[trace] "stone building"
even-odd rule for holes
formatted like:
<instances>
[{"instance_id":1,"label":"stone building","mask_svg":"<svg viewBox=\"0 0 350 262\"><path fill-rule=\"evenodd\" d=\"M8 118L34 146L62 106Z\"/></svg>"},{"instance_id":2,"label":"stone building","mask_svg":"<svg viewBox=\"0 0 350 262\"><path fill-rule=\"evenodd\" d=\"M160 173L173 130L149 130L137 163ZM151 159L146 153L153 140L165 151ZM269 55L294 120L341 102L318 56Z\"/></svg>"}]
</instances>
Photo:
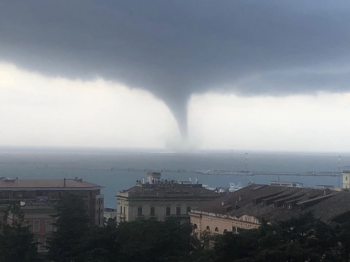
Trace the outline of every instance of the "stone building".
<instances>
[{"instance_id":1,"label":"stone building","mask_svg":"<svg viewBox=\"0 0 350 262\"><path fill-rule=\"evenodd\" d=\"M116 221L117 215L117 210L112 208L105 208L104 211L104 218L107 222L110 219L115 219Z\"/></svg>"},{"instance_id":2,"label":"stone building","mask_svg":"<svg viewBox=\"0 0 350 262\"><path fill-rule=\"evenodd\" d=\"M0 178L0 209L5 209L8 204L19 204L24 215L26 223L30 226L36 240L39 244L38 246L39 252L45 252L46 238L52 231L53 216L55 213L54 204L63 196L71 194L80 196L83 200L89 216L91 226L102 226L104 221L103 216L104 198L100 191L102 187L92 183L77 178L73 179L47 179L27 180ZM11 223L12 216L9 216L7 221Z\"/></svg>"},{"instance_id":3,"label":"stone building","mask_svg":"<svg viewBox=\"0 0 350 262\"><path fill-rule=\"evenodd\" d=\"M350 170L344 170L342 174L343 174L343 184L342 188L350 188Z\"/></svg>"},{"instance_id":4,"label":"stone building","mask_svg":"<svg viewBox=\"0 0 350 262\"><path fill-rule=\"evenodd\" d=\"M132 221L138 218L153 218L162 221L169 217L175 217L187 220L189 219L188 213L194 208L200 205L208 202L221 196L220 194L202 187L202 185L198 183L192 183L187 181L179 182L175 181L161 180L161 173L148 173L147 182L137 181L136 185L129 189L118 192L117 197L117 222Z\"/></svg>"},{"instance_id":5,"label":"stone building","mask_svg":"<svg viewBox=\"0 0 350 262\"><path fill-rule=\"evenodd\" d=\"M96 225L100 226L103 225L103 220L104 198L100 191L102 187L92 183L77 178L73 179L43 179L23 180L16 178L17 179L0 178L0 205L4 205L12 203L22 203L23 206L34 201L40 201L51 205L57 202L61 196L72 194L79 196L83 199L89 215L91 225Z\"/></svg>"},{"instance_id":6,"label":"stone building","mask_svg":"<svg viewBox=\"0 0 350 262\"><path fill-rule=\"evenodd\" d=\"M221 234L227 232L232 232L237 233L242 229L253 229L259 227L263 219L270 223L286 220L292 217L297 217L301 214L309 212L313 212L316 217L329 224L336 223L342 223L350 219L350 192L345 192L333 191L328 189L322 190L307 188L279 187L273 186L253 184L239 190L216 199L205 205L201 206L190 212L190 220L196 234L206 231L212 232L214 234Z\"/></svg>"}]
</instances>

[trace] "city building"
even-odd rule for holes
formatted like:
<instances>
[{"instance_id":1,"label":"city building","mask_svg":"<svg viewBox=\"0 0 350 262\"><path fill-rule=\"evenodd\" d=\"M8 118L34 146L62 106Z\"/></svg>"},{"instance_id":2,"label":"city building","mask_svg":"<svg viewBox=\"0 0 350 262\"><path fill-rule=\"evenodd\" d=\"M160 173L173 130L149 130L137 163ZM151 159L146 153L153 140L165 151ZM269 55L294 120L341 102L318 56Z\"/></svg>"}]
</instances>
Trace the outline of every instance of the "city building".
<instances>
[{"instance_id":1,"label":"city building","mask_svg":"<svg viewBox=\"0 0 350 262\"><path fill-rule=\"evenodd\" d=\"M271 181L270 184L272 186L276 186L293 187L303 187L303 183L297 182L281 181Z\"/></svg>"},{"instance_id":2,"label":"city building","mask_svg":"<svg viewBox=\"0 0 350 262\"><path fill-rule=\"evenodd\" d=\"M185 220L189 220L188 214L191 210L191 209L208 202L221 196L222 195L218 193L205 188L197 182L193 183L189 181L170 181L161 179L161 173L152 172L147 174L147 182L143 181L137 181L135 186L129 189L118 192L117 197L117 222L132 221L138 218L153 218L163 222L168 217L177 217Z\"/></svg>"},{"instance_id":3,"label":"city building","mask_svg":"<svg viewBox=\"0 0 350 262\"><path fill-rule=\"evenodd\" d=\"M343 174L343 188L350 188L350 170L344 170L342 174Z\"/></svg>"},{"instance_id":4,"label":"city building","mask_svg":"<svg viewBox=\"0 0 350 262\"><path fill-rule=\"evenodd\" d=\"M56 214L54 207L50 203L38 200L34 200L26 203L25 205L22 203L21 209L20 209L24 216L24 220L26 225L30 226L31 231L34 235L34 239L38 244L38 252L42 253L47 251L47 239L50 235L54 229L53 227L54 219L52 216ZM6 222L12 225L13 221L17 219L16 215L10 212Z\"/></svg>"},{"instance_id":5,"label":"city building","mask_svg":"<svg viewBox=\"0 0 350 262\"><path fill-rule=\"evenodd\" d=\"M233 232L237 233L242 229L251 229L258 228L263 220L271 223L286 220L292 217L297 217L301 214L306 213L311 211L316 217L329 224L336 223L342 223L346 221L350 218L350 192L344 192L334 191L327 189L321 190L308 188L286 187L253 184L239 190L221 197L195 209L190 212L190 221L194 228L194 234L198 234L204 231L208 231L214 234L221 234L227 232Z\"/></svg>"},{"instance_id":6,"label":"city building","mask_svg":"<svg viewBox=\"0 0 350 262\"><path fill-rule=\"evenodd\" d=\"M104 198L100 191L102 187L92 183L77 178L73 179L48 179L26 180L4 178L0 178L0 209L4 210L8 204L19 204L24 215L26 223L30 226L31 230L34 234L35 240L39 243L38 248L39 252L46 252L46 239L53 229L52 223L54 222L54 218L51 216L55 214L54 204L63 196L71 194L80 196L83 200L89 216L91 226L102 226L104 221L103 214ZM12 219L17 219L11 215L7 219L10 224Z\"/></svg>"},{"instance_id":7,"label":"city building","mask_svg":"<svg viewBox=\"0 0 350 262\"><path fill-rule=\"evenodd\" d=\"M104 218L107 222L108 220L109 219L116 219L117 217L117 210L112 208L105 208L104 211Z\"/></svg>"},{"instance_id":8,"label":"city building","mask_svg":"<svg viewBox=\"0 0 350 262\"><path fill-rule=\"evenodd\" d=\"M78 178L72 179L40 179L24 180L18 179L0 178L0 205L4 206L11 203L21 203L23 207L28 203L35 201L45 202L52 205L58 201L61 196L72 194L82 197L86 206L90 220L90 225L94 225L103 226L103 220L104 198L100 191L102 187Z\"/></svg>"},{"instance_id":9,"label":"city building","mask_svg":"<svg viewBox=\"0 0 350 262\"><path fill-rule=\"evenodd\" d=\"M317 185L313 188L317 189L324 190L324 189L335 190L335 189L334 185Z\"/></svg>"}]
</instances>

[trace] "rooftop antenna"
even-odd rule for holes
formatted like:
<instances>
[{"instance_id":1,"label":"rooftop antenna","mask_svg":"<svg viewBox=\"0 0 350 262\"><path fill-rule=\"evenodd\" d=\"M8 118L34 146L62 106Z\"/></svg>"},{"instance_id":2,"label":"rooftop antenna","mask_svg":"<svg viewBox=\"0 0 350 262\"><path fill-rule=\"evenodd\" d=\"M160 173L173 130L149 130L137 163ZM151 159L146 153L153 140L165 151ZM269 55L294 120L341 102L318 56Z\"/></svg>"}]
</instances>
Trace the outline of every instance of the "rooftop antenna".
<instances>
[{"instance_id":1,"label":"rooftop antenna","mask_svg":"<svg viewBox=\"0 0 350 262\"><path fill-rule=\"evenodd\" d=\"M341 155L339 155L338 158L338 170L341 175ZM338 176L338 184L339 188L342 187L341 184L341 176Z\"/></svg>"}]
</instances>

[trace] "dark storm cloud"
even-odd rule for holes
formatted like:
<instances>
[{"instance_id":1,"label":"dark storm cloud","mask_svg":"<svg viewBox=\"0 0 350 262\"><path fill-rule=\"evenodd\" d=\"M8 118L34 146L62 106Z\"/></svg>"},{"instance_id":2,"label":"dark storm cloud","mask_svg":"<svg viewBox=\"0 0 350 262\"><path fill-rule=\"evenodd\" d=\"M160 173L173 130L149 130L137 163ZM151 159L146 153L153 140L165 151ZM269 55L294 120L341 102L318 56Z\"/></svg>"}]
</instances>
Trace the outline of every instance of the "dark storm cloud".
<instances>
[{"instance_id":1,"label":"dark storm cloud","mask_svg":"<svg viewBox=\"0 0 350 262\"><path fill-rule=\"evenodd\" d=\"M98 1L56 0L34 0L28 1L0 0L0 60L15 63L20 67L52 76L87 79L99 77L124 83L132 88L142 88L148 90L167 103L176 117L183 132L186 130L187 102L191 94L214 90L221 92L235 92L242 95L287 95L297 93L308 93L318 91L340 92L349 90L347 73L338 79L326 71L346 67L350 60L350 1L302 0L288 1L210 0L178 0L174 1L154 0L104 0ZM319 66L325 74L317 73ZM317 72L310 74L309 69L313 69Z\"/></svg>"}]
</instances>

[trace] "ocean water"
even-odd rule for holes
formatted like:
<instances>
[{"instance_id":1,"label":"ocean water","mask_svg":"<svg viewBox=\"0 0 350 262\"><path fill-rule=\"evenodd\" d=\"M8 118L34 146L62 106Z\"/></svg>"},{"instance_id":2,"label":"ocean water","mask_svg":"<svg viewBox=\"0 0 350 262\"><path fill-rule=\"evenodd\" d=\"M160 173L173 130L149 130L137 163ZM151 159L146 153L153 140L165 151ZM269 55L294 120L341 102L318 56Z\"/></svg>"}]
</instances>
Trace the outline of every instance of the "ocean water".
<instances>
[{"instance_id":1,"label":"ocean water","mask_svg":"<svg viewBox=\"0 0 350 262\"><path fill-rule=\"evenodd\" d=\"M116 208L115 196L119 190L127 189L135 185L136 180L146 177L148 171L162 171L162 178L186 181L191 177L193 182L196 177L200 183L215 187L228 187L231 182L245 184L250 180L254 182L267 184L271 181L278 179L276 175L268 175L278 173L337 172L350 165L350 154L342 153L339 161L339 154L333 153L294 153L272 152L241 152L228 150L224 151L208 151L197 153L169 153L153 150L122 150L100 149L75 149L53 148L8 148L2 147L0 151L0 176L7 177L17 177L21 179L35 179L46 178L58 179L79 177L104 187L102 191L105 197L105 206ZM318 184L329 184L339 187L341 182L341 178L332 176L317 177L313 176L286 176L280 175L279 179L284 181L292 181L304 183L304 186L312 187ZM267 173L267 175L259 176L215 175L206 175L195 171L198 170L214 170L223 170L259 172Z\"/></svg>"}]
</instances>

